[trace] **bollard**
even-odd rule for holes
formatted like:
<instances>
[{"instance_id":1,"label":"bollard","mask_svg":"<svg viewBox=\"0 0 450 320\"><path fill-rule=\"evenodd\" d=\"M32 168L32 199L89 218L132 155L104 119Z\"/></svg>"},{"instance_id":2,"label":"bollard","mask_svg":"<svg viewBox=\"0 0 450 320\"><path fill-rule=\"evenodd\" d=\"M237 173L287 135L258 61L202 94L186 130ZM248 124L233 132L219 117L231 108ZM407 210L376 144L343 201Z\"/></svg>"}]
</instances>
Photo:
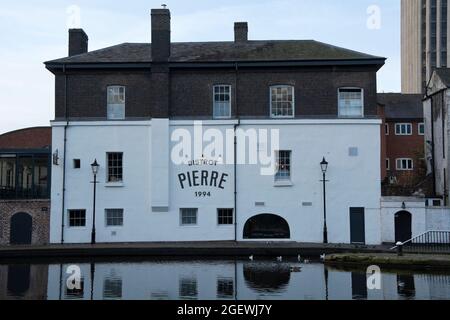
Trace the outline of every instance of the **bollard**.
<instances>
[{"instance_id":1,"label":"bollard","mask_svg":"<svg viewBox=\"0 0 450 320\"><path fill-rule=\"evenodd\" d=\"M403 256L403 244L402 242L398 242L396 243L397 249L397 255L399 256Z\"/></svg>"}]
</instances>

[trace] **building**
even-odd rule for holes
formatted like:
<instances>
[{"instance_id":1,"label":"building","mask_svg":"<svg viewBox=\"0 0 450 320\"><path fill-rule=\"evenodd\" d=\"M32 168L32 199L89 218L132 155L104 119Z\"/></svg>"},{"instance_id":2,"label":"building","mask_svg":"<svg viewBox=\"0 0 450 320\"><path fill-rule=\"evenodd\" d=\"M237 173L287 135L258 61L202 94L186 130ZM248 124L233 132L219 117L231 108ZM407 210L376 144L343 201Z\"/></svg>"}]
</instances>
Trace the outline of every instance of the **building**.
<instances>
[{"instance_id":1,"label":"building","mask_svg":"<svg viewBox=\"0 0 450 320\"><path fill-rule=\"evenodd\" d=\"M376 74L386 59L310 40L290 41L249 41L247 23L235 23L235 42L172 43L170 39L170 12L166 9L152 10L152 43L125 43L89 53L87 33L79 29L69 31L69 57L46 62L46 66L55 76L55 119L52 123L52 152L60 158L52 168L51 243L90 243L95 225L95 241L102 242L252 240L284 240L321 243L324 239L324 215L321 162L325 156L329 164L326 174L326 189L328 208L326 215L328 242L381 244L380 207L380 120L377 114ZM96 185L91 167L95 159L99 165Z\"/></svg>"},{"instance_id":2,"label":"building","mask_svg":"<svg viewBox=\"0 0 450 320\"><path fill-rule=\"evenodd\" d=\"M383 159L385 165L386 175L382 177L385 186L388 186L389 191L398 194L388 194L391 195L401 195L405 196L410 195L421 188L421 183L425 181L426 175L426 167L424 153L424 143L425 127L423 117L422 95L417 94L383 93L378 95L378 101L384 108L385 123L382 129L385 136L385 153Z\"/></svg>"},{"instance_id":3,"label":"building","mask_svg":"<svg viewBox=\"0 0 450 320\"><path fill-rule=\"evenodd\" d=\"M449 101L450 71L446 68L439 68L434 71L427 89L427 95L424 101L424 111L426 127L426 155L428 171L433 175L434 184L433 189L435 195L442 198L445 205L449 205L448 192L449 188L448 181L449 164L448 160L449 154L448 146L449 132L449 121L448 117L449 111Z\"/></svg>"},{"instance_id":4,"label":"building","mask_svg":"<svg viewBox=\"0 0 450 320\"><path fill-rule=\"evenodd\" d=\"M51 135L51 127L38 127L19 130L0 135L0 245L19 244L45 244L49 242L50 205Z\"/></svg>"},{"instance_id":5,"label":"building","mask_svg":"<svg viewBox=\"0 0 450 320\"><path fill-rule=\"evenodd\" d=\"M448 22L449 13L448 0L401 0L401 53L402 93L423 93L425 88L434 68L439 67L446 67L450 65L450 58L449 54L450 40L448 36L450 33L450 26Z\"/></svg>"}]
</instances>

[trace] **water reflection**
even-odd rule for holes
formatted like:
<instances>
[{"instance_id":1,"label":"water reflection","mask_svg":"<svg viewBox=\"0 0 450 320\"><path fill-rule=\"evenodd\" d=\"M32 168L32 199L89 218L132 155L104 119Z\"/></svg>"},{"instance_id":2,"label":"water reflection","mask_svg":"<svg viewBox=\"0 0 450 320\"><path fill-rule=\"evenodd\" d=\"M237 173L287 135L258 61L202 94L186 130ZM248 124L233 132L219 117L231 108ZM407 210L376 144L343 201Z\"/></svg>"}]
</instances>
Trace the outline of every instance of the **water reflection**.
<instances>
[{"instance_id":1,"label":"water reflection","mask_svg":"<svg viewBox=\"0 0 450 320\"><path fill-rule=\"evenodd\" d=\"M244 265L243 269L244 277L246 283L248 287L253 289L258 292L277 293L284 292L289 284L291 275L290 264L284 263L249 263Z\"/></svg>"},{"instance_id":2,"label":"water reflection","mask_svg":"<svg viewBox=\"0 0 450 320\"><path fill-rule=\"evenodd\" d=\"M389 272L382 274L381 288L377 290L369 290L366 285L367 276L364 270L339 270L325 267L319 263L311 263L260 261L251 262L243 261L150 261L146 262L74 263L80 267L82 277L80 289L68 289L66 284L71 274L66 273L67 267L75 264L25 265L0 265L0 299L101 300L137 299L142 300L150 299L155 300L212 300L216 299L235 300L277 299L286 300L341 300L364 299L374 300L419 299L450 299L450 274L398 273Z\"/></svg>"}]
</instances>

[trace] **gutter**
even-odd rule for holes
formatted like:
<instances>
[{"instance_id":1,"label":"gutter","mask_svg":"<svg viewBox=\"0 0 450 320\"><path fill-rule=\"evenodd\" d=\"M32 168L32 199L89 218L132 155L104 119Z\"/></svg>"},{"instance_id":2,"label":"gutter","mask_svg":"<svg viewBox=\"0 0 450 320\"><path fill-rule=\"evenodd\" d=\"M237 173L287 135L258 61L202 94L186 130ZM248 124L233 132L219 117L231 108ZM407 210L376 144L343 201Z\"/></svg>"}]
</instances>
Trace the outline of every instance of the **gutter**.
<instances>
[{"instance_id":1,"label":"gutter","mask_svg":"<svg viewBox=\"0 0 450 320\"><path fill-rule=\"evenodd\" d=\"M219 68L254 67L298 67L311 66L315 67L322 66L352 66L371 65L378 66L379 70L385 63L386 58L380 58L376 59L339 59L317 60L303 60L281 61L246 61L242 62L224 61L198 62L169 62L169 68L181 68ZM100 63L96 62L92 63L65 63L51 62L52 61L45 63L47 70L72 69L142 69L152 68L152 62L124 62Z\"/></svg>"},{"instance_id":2,"label":"gutter","mask_svg":"<svg viewBox=\"0 0 450 320\"><path fill-rule=\"evenodd\" d=\"M67 151L66 153L67 139L67 131L69 124L67 96L67 90L68 78L66 72L66 65L63 66L63 71L65 79L64 97L65 113L66 123L64 127L64 141L63 164L63 168L62 197L62 201L61 224L61 244L64 244L64 240L65 218L65 203L66 181L66 157Z\"/></svg>"},{"instance_id":3,"label":"gutter","mask_svg":"<svg viewBox=\"0 0 450 320\"><path fill-rule=\"evenodd\" d=\"M234 99L236 116L238 121L234 126L234 182L234 239L236 243L238 241L237 228L237 135L236 133L237 129L240 125L240 121L238 103L238 74L239 68L238 63L235 63L235 86Z\"/></svg>"}]
</instances>

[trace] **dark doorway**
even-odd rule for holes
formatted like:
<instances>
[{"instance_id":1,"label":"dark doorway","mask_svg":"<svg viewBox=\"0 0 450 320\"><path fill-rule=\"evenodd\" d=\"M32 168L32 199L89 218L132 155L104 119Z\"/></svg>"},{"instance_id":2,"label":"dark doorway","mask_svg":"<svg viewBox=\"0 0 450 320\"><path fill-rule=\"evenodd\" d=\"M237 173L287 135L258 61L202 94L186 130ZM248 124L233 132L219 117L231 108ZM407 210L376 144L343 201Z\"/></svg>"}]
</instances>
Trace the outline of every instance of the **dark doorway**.
<instances>
[{"instance_id":1,"label":"dark doorway","mask_svg":"<svg viewBox=\"0 0 450 320\"><path fill-rule=\"evenodd\" d=\"M354 244L365 244L365 209L363 208L350 208L350 221L351 243Z\"/></svg>"},{"instance_id":2,"label":"dark doorway","mask_svg":"<svg viewBox=\"0 0 450 320\"><path fill-rule=\"evenodd\" d=\"M32 218L29 214L25 213L18 213L11 217L10 232L10 244L15 245L24 245L31 244L32 238Z\"/></svg>"},{"instance_id":3,"label":"dark doorway","mask_svg":"<svg viewBox=\"0 0 450 320\"><path fill-rule=\"evenodd\" d=\"M8 268L8 274L7 283L8 295L15 297L24 297L28 291L30 287L30 265L9 265Z\"/></svg>"},{"instance_id":4,"label":"dark doorway","mask_svg":"<svg viewBox=\"0 0 450 320\"><path fill-rule=\"evenodd\" d=\"M279 216L271 214L262 214L253 217L249 219L246 223L244 227L244 239L290 239L290 229L288 224L286 220Z\"/></svg>"},{"instance_id":5,"label":"dark doorway","mask_svg":"<svg viewBox=\"0 0 450 320\"><path fill-rule=\"evenodd\" d=\"M395 214L395 242L404 242L410 240L412 237L412 214L406 211L401 211Z\"/></svg>"}]
</instances>

